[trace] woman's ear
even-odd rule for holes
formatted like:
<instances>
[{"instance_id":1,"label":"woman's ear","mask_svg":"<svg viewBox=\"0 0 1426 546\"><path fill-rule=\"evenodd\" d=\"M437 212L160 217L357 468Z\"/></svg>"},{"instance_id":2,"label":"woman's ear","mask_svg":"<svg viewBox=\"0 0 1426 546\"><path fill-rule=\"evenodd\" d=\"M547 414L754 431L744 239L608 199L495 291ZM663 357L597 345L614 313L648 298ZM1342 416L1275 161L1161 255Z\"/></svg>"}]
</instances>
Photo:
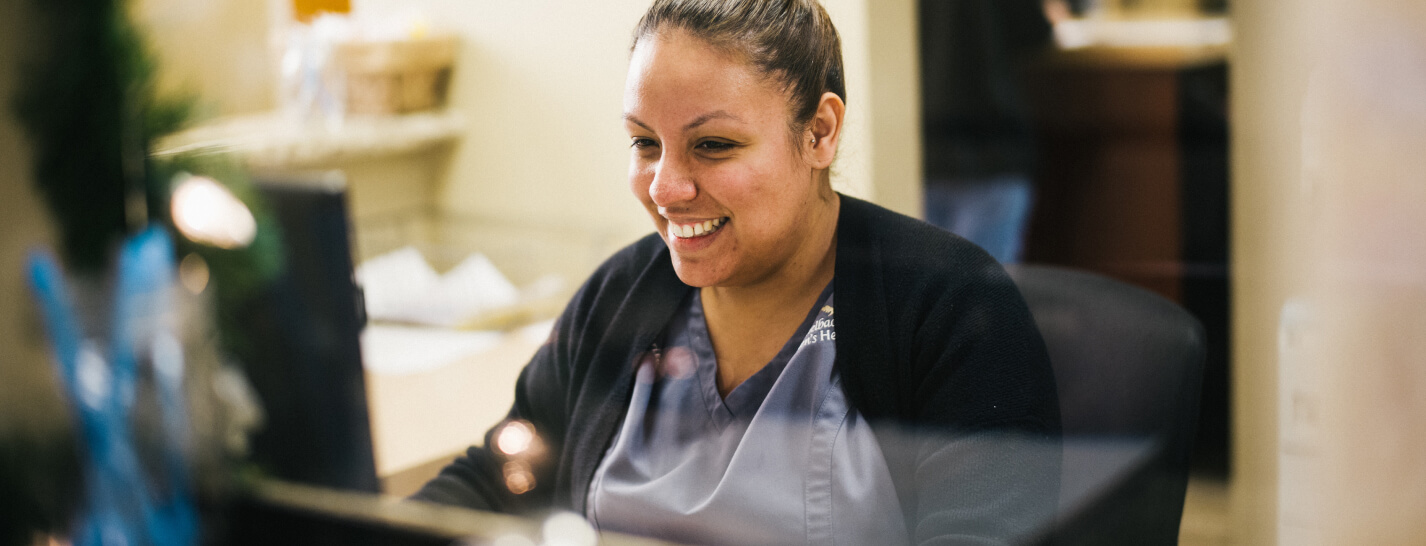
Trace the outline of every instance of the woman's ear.
<instances>
[{"instance_id":1,"label":"woman's ear","mask_svg":"<svg viewBox=\"0 0 1426 546\"><path fill-rule=\"evenodd\" d=\"M845 103L836 93L826 92L821 96L819 103L807 130L805 143L809 146L807 156L814 169L825 169L830 167L835 158L841 134L845 112Z\"/></svg>"}]
</instances>

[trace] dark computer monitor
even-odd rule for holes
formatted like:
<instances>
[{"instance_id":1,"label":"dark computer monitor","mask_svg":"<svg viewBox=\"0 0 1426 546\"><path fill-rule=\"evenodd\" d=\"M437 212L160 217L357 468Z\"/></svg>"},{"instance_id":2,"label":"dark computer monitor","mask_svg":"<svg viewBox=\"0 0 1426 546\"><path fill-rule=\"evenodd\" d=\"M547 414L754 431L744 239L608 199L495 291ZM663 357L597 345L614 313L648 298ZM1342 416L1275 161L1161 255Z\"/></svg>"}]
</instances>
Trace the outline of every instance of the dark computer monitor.
<instances>
[{"instance_id":1,"label":"dark computer monitor","mask_svg":"<svg viewBox=\"0 0 1426 546\"><path fill-rule=\"evenodd\" d=\"M282 273L237 312L245 341L237 352L264 408L266 425L252 437L252 461L268 474L279 479L336 488L378 492L359 339L364 320L360 295L354 280L345 184L340 176L328 174L308 177L262 177L256 182L282 232L284 265Z\"/></svg>"}]
</instances>

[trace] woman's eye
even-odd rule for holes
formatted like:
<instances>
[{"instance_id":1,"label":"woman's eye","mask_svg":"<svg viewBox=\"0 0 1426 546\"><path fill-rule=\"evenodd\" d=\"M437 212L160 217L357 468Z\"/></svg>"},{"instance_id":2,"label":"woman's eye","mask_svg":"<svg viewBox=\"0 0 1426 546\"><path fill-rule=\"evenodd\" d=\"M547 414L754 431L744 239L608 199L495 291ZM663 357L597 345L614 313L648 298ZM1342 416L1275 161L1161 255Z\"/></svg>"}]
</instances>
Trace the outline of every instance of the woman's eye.
<instances>
[{"instance_id":1,"label":"woman's eye","mask_svg":"<svg viewBox=\"0 0 1426 546\"><path fill-rule=\"evenodd\" d=\"M645 138L634 138L632 141L632 147L641 150L657 147L657 143L651 139Z\"/></svg>"},{"instance_id":2,"label":"woman's eye","mask_svg":"<svg viewBox=\"0 0 1426 546\"><path fill-rule=\"evenodd\" d=\"M702 141L697 146L698 149L711 152L723 152L733 149L735 145L726 142L716 141Z\"/></svg>"}]
</instances>

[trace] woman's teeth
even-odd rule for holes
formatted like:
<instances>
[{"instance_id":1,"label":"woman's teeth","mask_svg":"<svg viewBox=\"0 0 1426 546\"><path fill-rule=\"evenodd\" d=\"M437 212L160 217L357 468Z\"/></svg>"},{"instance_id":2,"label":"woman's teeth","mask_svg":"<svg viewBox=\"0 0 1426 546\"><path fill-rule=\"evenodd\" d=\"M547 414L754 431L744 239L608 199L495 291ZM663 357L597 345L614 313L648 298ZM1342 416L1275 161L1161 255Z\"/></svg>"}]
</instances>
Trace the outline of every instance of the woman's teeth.
<instances>
[{"instance_id":1,"label":"woman's teeth","mask_svg":"<svg viewBox=\"0 0 1426 546\"><path fill-rule=\"evenodd\" d=\"M720 229L724 225L726 220L723 218L698 223L686 224L679 224L670 222L668 230L670 235L674 237L687 238L694 238L708 235Z\"/></svg>"}]
</instances>

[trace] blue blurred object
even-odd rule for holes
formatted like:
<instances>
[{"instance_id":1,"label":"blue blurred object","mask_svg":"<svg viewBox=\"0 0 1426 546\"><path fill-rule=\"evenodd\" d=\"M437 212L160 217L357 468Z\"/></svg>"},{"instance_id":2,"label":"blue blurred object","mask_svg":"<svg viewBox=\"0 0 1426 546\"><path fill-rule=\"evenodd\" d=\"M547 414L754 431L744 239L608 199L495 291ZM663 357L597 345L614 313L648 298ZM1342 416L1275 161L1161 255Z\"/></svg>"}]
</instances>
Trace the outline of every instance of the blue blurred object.
<instances>
[{"instance_id":1,"label":"blue blurred object","mask_svg":"<svg viewBox=\"0 0 1426 546\"><path fill-rule=\"evenodd\" d=\"M1019 175L1004 175L977 180L964 180L954 183L928 182L925 189L925 217L927 222L963 237L983 248L1002 264L1014 264L1020 261L1025 234L1029 223L1034 191L1032 182L1028 177Z\"/></svg>"},{"instance_id":2,"label":"blue blurred object","mask_svg":"<svg viewBox=\"0 0 1426 546\"><path fill-rule=\"evenodd\" d=\"M75 410L83 436L86 485L83 508L72 539L75 545L182 546L196 544L198 523L188 484L188 465L182 450L187 441L187 408L183 389L184 352L169 320L174 310L170 294L174 281L173 245L165 230L152 226L127 240L120 251L107 358L101 340L85 339L80 316L74 311L60 267L49 253L35 251L29 259L31 285L42 311L64 386ZM159 476L146 474L134 436L133 410L139 382L146 371L152 375L162 420Z\"/></svg>"}]
</instances>

